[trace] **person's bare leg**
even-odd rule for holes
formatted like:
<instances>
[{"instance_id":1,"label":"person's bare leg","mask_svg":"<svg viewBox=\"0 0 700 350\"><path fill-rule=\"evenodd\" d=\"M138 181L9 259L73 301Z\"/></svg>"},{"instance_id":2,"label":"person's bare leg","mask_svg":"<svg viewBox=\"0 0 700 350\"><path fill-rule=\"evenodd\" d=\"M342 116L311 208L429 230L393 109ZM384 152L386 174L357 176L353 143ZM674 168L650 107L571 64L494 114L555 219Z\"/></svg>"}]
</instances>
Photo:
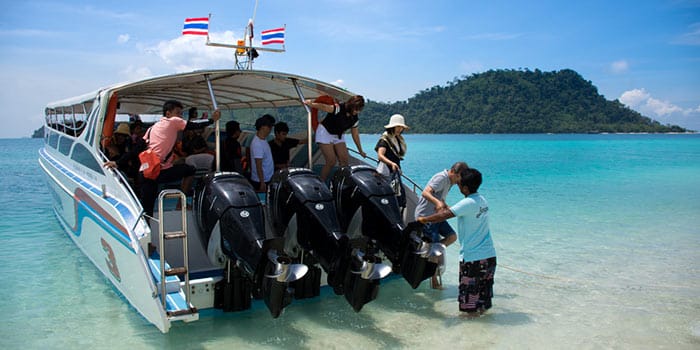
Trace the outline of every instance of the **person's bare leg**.
<instances>
[{"instance_id":1,"label":"person's bare leg","mask_svg":"<svg viewBox=\"0 0 700 350\"><path fill-rule=\"evenodd\" d=\"M191 192L194 176L188 176L183 178L181 185L181 189L185 195L186 196ZM178 200L178 204L176 205L176 209L179 210L182 208L182 204L180 200Z\"/></svg>"},{"instance_id":2,"label":"person's bare leg","mask_svg":"<svg viewBox=\"0 0 700 350\"><path fill-rule=\"evenodd\" d=\"M340 167L347 166L349 162L349 153L346 144L343 142L334 145L335 152L337 155L338 160Z\"/></svg>"},{"instance_id":3,"label":"person's bare leg","mask_svg":"<svg viewBox=\"0 0 700 350\"><path fill-rule=\"evenodd\" d=\"M326 179L335 165L336 163L336 156L334 146L331 144L318 144L324 157L325 163L321 171L320 178L324 183Z\"/></svg>"}]
</instances>

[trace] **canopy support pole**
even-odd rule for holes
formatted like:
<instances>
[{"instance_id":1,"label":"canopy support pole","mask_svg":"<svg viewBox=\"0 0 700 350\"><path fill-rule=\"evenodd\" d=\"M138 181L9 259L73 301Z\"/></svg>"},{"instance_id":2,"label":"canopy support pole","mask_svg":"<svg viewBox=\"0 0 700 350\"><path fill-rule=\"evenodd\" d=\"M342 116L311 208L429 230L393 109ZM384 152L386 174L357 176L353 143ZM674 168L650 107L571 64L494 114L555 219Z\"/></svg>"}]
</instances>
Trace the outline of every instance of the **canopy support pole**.
<instances>
[{"instance_id":1,"label":"canopy support pole","mask_svg":"<svg viewBox=\"0 0 700 350\"><path fill-rule=\"evenodd\" d=\"M221 151L220 142L220 122L221 121L217 120L215 126L215 153L216 173L220 172L220 149ZM218 110L218 107L210 79L208 74L205 74L204 76L206 80L212 102L214 110Z\"/></svg>"},{"instance_id":2,"label":"canopy support pole","mask_svg":"<svg viewBox=\"0 0 700 350\"><path fill-rule=\"evenodd\" d=\"M307 140L308 162L308 168L313 170L313 164L312 135L312 129L311 110L309 106L304 103L304 96L299 85L298 84L297 79L290 78L292 81L302 104L305 108L307 112Z\"/></svg>"}]
</instances>

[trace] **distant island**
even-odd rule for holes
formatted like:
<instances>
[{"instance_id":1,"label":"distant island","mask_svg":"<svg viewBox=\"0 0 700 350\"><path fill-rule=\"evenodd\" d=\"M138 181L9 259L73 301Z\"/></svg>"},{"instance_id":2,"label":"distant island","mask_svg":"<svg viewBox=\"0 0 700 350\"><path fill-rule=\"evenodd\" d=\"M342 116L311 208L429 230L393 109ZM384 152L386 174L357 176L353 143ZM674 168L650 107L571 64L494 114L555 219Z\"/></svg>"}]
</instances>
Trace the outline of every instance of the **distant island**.
<instances>
[{"instance_id":1,"label":"distant island","mask_svg":"<svg viewBox=\"0 0 700 350\"><path fill-rule=\"evenodd\" d=\"M676 125L664 125L625 106L617 100L609 101L599 94L596 87L576 72L570 69L548 72L537 70L494 70L454 79L445 86L437 86L421 91L407 100L389 103L368 100L361 116L360 133L379 133L392 114L398 113L405 116L413 133L562 133L682 133L691 131ZM305 129L305 122L298 107L268 111L288 122L293 130ZM32 137L43 137L43 126L35 131Z\"/></svg>"},{"instance_id":2,"label":"distant island","mask_svg":"<svg viewBox=\"0 0 700 350\"><path fill-rule=\"evenodd\" d=\"M391 103L368 102L361 116L361 131L370 133L382 130L390 115L397 113L405 115L413 133L633 133L647 132L652 133L685 132L690 131L677 125L663 125L630 109L617 100L609 101L599 94L596 87L573 70L565 69L558 71L548 72L524 70L493 70L453 80L445 86L435 86L420 92L408 100Z\"/></svg>"}]
</instances>

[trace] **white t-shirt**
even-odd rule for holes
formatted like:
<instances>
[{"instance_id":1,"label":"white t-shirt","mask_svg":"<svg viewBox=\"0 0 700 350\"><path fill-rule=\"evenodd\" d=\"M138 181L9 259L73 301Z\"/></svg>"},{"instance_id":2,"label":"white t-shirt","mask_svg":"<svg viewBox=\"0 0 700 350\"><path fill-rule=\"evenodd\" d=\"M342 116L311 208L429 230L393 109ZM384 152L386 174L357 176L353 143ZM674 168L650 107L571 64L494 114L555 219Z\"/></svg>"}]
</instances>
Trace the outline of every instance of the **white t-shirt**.
<instances>
[{"instance_id":1,"label":"white t-shirt","mask_svg":"<svg viewBox=\"0 0 700 350\"><path fill-rule=\"evenodd\" d=\"M256 182L269 182L274 172L274 163L270 147L267 141L260 138L256 135L253 139L250 146L251 156L251 180ZM262 168L264 177L263 181L259 180L255 159L262 159Z\"/></svg>"}]
</instances>

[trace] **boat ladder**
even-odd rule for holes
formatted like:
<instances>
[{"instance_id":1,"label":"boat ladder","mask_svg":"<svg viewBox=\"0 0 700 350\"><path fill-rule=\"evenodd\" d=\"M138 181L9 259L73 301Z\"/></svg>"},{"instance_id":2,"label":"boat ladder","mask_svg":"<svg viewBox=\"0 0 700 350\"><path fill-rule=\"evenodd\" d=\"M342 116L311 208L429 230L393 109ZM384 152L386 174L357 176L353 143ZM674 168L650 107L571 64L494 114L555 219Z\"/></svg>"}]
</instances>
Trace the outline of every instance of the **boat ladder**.
<instances>
[{"instance_id":1,"label":"boat ladder","mask_svg":"<svg viewBox=\"0 0 700 350\"><path fill-rule=\"evenodd\" d=\"M186 196L182 191L174 189L166 189L160 192L158 199L158 207L161 218L158 223L159 231L160 277L160 293L162 305L170 320L177 319L187 320L193 316L197 316L198 311L196 307L192 306L190 299L191 290L190 283L188 253L187 225ZM178 199L181 206L181 223L180 230L176 231L165 231L164 218L164 200L173 198ZM180 275L184 276L185 305L171 305L178 304L168 300L169 294L166 287L167 277L177 278ZM183 266L177 267L171 267L166 265L165 240L175 240L177 239L182 240L182 244Z\"/></svg>"}]
</instances>

